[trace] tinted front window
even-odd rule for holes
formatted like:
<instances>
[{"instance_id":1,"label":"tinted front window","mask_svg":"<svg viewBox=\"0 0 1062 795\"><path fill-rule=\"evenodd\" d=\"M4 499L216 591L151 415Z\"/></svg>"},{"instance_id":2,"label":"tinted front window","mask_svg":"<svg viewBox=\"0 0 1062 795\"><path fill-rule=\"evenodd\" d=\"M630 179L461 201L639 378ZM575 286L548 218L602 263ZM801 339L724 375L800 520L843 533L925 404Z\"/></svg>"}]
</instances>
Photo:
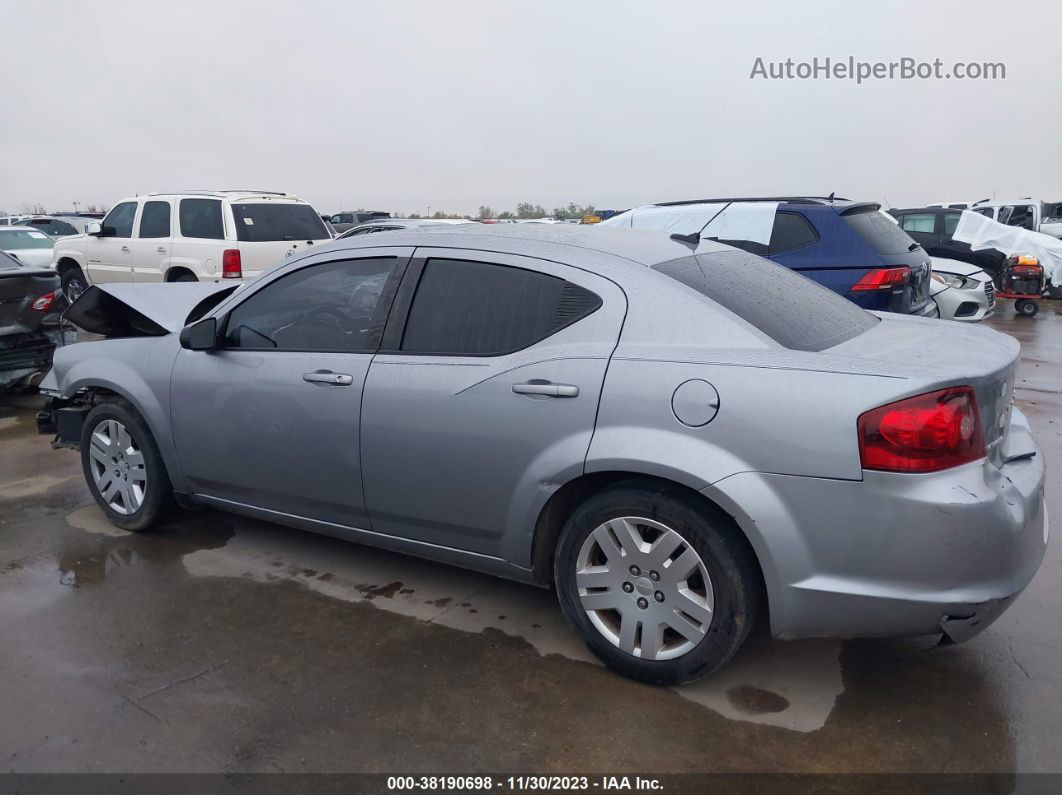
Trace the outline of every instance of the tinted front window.
<instances>
[{"instance_id":1,"label":"tinted front window","mask_svg":"<svg viewBox=\"0 0 1062 795\"><path fill-rule=\"evenodd\" d=\"M162 201L147 201L144 206L139 227L139 238L167 238L170 234L170 206L168 202Z\"/></svg>"},{"instance_id":2,"label":"tinted front window","mask_svg":"<svg viewBox=\"0 0 1062 795\"><path fill-rule=\"evenodd\" d=\"M770 254L775 255L802 248L814 244L819 238L817 233L805 217L797 213L780 212L776 215L770 242Z\"/></svg>"},{"instance_id":3,"label":"tinted front window","mask_svg":"<svg viewBox=\"0 0 1062 795\"><path fill-rule=\"evenodd\" d=\"M936 217L934 213L910 213L900 216L900 226L905 232L933 233L934 231Z\"/></svg>"},{"instance_id":4,"label":"tinted front window","mask_svg":"<svg viewBox=\"0 0 1062 795\"><path fill-rule=\"evenodd\" d=\"M117 205L111 210L101 224L101 236L110 237L127 238L131 237L137 206L137 202L125 202Z\"/></svg>"},{"instance_id":5,"label":"tinted front window","mask_svg":"<svg viewBox=\"0 0 1062 795\"><path fill-rule=\"evenodd\" d=\"M842 216L849 225L878 255L907 253L917 244L900 227L876 209L846 213Z\"/></svg>"},{"instance_id":6,"label":"tinted front window","mask_svg":"<svg viewBox=\"0 0 1062 795\"><path fill-rule=\"evenodd\" d=\"M179 206L179 222L181 235L186 238L209 239L225 239L220 199L181 199Z\"/></svg>"},{"instance_id":7,"label":"tinted front window","mask_svg":"<svg viewBox=\"0 0 1062 795\"><path fill-rule=\"evenodd\" d=\"M284 241L329 239L330 236L319 215L307 204L280 204L254 203L252 204L233 204L232 208L238 239L242 241Z\"/></svg>"},{"instance_id":8,"label":"tinted front window","mask_svg":"<svg viewBox=\"0 0 1062 795\"><path fill-rule=\"evenodd\" d=\"M953 235L961 217L961 213L945 213L943 221L943 231L945 235L949 236Z\"/></svg>"},{"instance_id":9,"label":"tinted front window","mask_svg":"<svg viewBox=\"0 0 1062 795\"><path fill-rule=\"evenodd\" d=\"M463 355L485 355L506 353L528 347L591 313L600 306L600 299L591 292L557 277L519 268L469 261L436 259L428 261L421 276L406 324L401 350L412 352Z\"/></svg>"},{"instance_id":10,"label":"tinted front window","mask_svg":"<svg viewBox=\"0 0 1062 795\"><path fill-rule=\"evenodd\" d=\"M375 350L383 320L378 314L386 310L379 300L396 261L392 258L370 259L346 260L303 268L263 288L234 309L226 323L225 344L229 348L348 352Z\"/></svg>"},{"instance_id":11,"label":"tinted front window","mask_svg":"<svg viewBox=\"0 0 1062 795\"><path fill-rule=\"evenodd\" d=\"M748 322L784 347L795 350L818 351L831 347L861 334L877 323L877 318L832 291L789 269L748 253L736 250L695 255L653 266L658 270L714 301Z\"/></svg>"}]
</instances>

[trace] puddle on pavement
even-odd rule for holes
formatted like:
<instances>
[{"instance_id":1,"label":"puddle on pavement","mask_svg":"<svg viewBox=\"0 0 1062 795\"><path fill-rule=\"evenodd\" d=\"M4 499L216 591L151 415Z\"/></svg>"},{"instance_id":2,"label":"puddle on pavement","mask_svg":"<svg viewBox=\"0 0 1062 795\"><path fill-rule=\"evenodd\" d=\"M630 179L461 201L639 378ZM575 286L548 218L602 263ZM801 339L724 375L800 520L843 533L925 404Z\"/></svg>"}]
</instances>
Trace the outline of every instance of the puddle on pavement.
<instances>
[{"instance_id":1,"label":"puddle on pavement","mask_svg":"<svg viewBox=\"0 0 1062 795\"><path fill-rule=\"evenodd\" d=\"M225 546L194 551L183 558L185 569L196 577L236 577L265 583L292 582L327 596L350 602L369 602L377 608L476 634L494 630L526 641L542 655L556 654L575 661L599 664L566 623L552 592L334 539L310 538L298 531L238 519L236 536ZM749 643L733 662L710 679L674 689L681 696L731 719L809 733L823 727L843 689L839 640Z\"/></svg>"},{"instance_id":2,"label":"puddle on pavement","mask_svg":"<svg viewBox=\"0 0 1062 795\"><path fill-rule=\"evenodd\" d=\"M38 601L57 598L64 592L92 586L140 565L180 562L185 572L196 578L235 578L262 583L299 585L331 599L371 605L379 609L466 632L488 635L495 632L524 640L542 656L555 655L583 663L598 664L566 624L551 592L435 563L239 517L208 512L190 514L168 528L137 536L112 527L94 505L68 515L68 524L86 535L64 546L58 557L25 561L26 598ZM823 730L842 704L880 699L877 668L885 657L852 652L849 644L836 640L772 642L760 633L721 671L705 680L673 689L676 694L727 719L805 734ZM932 684L942 657L924 658L900 646L907 667ZM987 689L970 675L962 686L968 690ZM860 683L857 695L851 692L852 682Z\"/></svg>"},{"instance_id":3,"label":"puddle on pavement","mask_svg":"<svg viewBox=\"0 0 1062 795\"><path fill-rule=\"evenodd\" d=\"M64 539L55 553L40 553L24 558L7 561L0 570L0 574L13 576L18 579L19 591L27 594L31 603L39 603L41 598L61 598L64 590L97 585L119 572L147 563L157 565L177 563L189 552L223 546L233 535L232 525L212 514L193 515L151 533L143 534L129 533L110 524L94 504L67 515L67 524L90 534L88 538Z\"/></svg>"}]
</instances>

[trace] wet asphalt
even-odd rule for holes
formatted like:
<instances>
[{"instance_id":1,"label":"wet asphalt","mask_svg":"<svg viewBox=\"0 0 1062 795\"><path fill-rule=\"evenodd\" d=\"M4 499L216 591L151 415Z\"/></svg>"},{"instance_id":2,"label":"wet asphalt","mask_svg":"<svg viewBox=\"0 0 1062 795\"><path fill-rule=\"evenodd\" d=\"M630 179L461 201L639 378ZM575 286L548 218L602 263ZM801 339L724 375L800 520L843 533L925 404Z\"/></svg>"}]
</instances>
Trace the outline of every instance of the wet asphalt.
<instances>
[{"instance_id":1,"label":"wet asphalt","mask_svg":"<svg viewBox=\"0 0 1062 795\"><path fill-rule=\"evenodd\" d=\"M566 626L552 593L261 522L205 511L177 515L166 529L137 536L108 526L85 489L76 452L52 449L33 424L39 397L0 398L0 772L558 772L1059 772L1062 764L1062 547L1051 543L1043 567L1025 593L997 623L965 646L936 648L934 639L771 642L760 632L731 664L708 681L677 689L645 686L620 678L593 662ZM1017 318L1006 301L987 324L1018 338L1024 348L1015 401L1027 413L1047 457L1049 489L1062 470L1062 302L1045 302L1036 318ZM1050 488L1049 512L1062 518L1062 489Z\"/></svg>"}]
</instances>

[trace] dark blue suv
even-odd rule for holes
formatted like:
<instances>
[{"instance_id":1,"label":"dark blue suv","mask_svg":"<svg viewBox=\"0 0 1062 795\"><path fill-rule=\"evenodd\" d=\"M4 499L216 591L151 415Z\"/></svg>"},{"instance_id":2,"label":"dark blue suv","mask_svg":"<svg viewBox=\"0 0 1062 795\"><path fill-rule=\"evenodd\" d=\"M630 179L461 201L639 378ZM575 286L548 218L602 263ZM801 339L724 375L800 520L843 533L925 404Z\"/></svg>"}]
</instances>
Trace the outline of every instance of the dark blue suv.
<instances>
[{"instance_id":1,"label":"dark blue suv","mask_svg":"<svg viewBox=\"0 0 1062 795\"><path fill-rule=\"evenodd\" d=\"M868 309L936 317L936 306L929 296L930 258L925 250L882 212L879 204L820 197L775 197L771 198L728 198L662 203L629 211L608 221L610 225L629 225L636 228L662 228L686 234L701 232L695 217L695 205L713 205L704 211L708 219L716 207L764 203L777 204L768 243L712 236L716 240L768 258L803 274ZM673 208L675 218L699 228L680 228L661 221L671 214L664 208ZM651 221L651 225L637 222L640 211ZM632 219L629 224L623 222L628 215Z\"/></svg>"}]
</instances>

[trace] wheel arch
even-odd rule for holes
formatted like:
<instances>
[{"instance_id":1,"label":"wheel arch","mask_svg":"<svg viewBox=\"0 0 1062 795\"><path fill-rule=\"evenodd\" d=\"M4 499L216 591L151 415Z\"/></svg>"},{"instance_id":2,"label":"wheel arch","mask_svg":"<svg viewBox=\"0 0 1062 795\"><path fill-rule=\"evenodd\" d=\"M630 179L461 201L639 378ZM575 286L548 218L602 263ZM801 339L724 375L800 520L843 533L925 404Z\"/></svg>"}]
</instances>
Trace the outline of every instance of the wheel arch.
<instances>
[{"instance_id":1,"label":"wheel arch","mask_svg":"<svg viewBox=\"0 0 1062 795\"><path fill-rule=\"evenodd\" d=\"M715 515L731 526L736 537L746 544L756 567L761 594L762 616L769 618L770 608L763 566L756 548L739 522L718 503L688 484L667 478L633 471L614 470L583 474L567 482L553 493L540 512L533 530L531 564L533 581L541 585L552 585L554 556L561 531L568 517L584 501L606 488L622 482L630 482L676 493L707 512Z\"/></svg>"},{"instance_id":2,"label":"wheel arch","mask_svg":"<svg viewBox=\"0 0 1062 795\"><path fill-rule=\"evenodd\" d=\"M171 484L175 490L182 491L184 485L177 462L171 434L163 432L167 427L165 410L147 384L128 368L124 368L127 376L135 379L127 384L122 379L93 376L78 378L76 372L71 372L68 378L63 379L62 392L66 395L91 395L94 399L98 396L106 400L122 400L142 418L158 448Z\"/></svg>"},{"instance_id":3,"label":"wheel arch","mask_svg":"<svg viewBox=\"0 0 1062 795\"><path fill-rule=\"evenodd\" d=\"M164 282L171 282L175 281L177 277L184 275L190 275L199 280L199 275L190 267L183 265L171 265L166 271L164 278Z\"/></svg>"},{"instance_id":4,"label":"wheel arch","mask_svg":"<svg viewBox=\"0 0 1062 795\"><path fill-rule=\"evenodd\" d=\"M61 255L56 262L56 270L60 277L70 270L77 269L85 276L84 268L81 263L74 258L68 255Z\"/></svg>"}]
</instances>

